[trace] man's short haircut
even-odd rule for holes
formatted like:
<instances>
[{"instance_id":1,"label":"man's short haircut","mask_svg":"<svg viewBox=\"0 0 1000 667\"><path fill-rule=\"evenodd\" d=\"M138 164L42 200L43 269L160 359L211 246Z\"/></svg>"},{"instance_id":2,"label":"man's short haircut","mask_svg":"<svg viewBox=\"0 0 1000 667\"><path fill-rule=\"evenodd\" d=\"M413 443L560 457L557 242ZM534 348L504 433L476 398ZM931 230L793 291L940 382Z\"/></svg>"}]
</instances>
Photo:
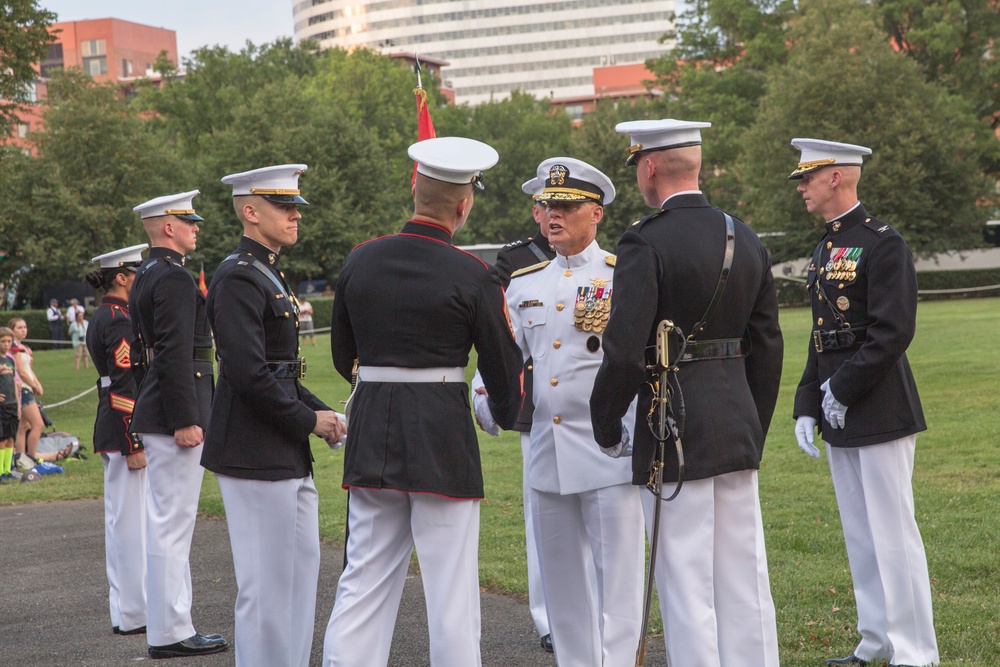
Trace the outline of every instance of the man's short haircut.
<instances>
[{"instance_id":1,"label":"man's short haircut","mask_svg":"<svg viewBox=\"0 0 1000 667\"><path fill-rule=\"evenodd\" d=\"M11 328L4 326L0 326L0 339L7 337L11 338L13 340L14 336L14 332Z\"/></svg>"}]
</instances>

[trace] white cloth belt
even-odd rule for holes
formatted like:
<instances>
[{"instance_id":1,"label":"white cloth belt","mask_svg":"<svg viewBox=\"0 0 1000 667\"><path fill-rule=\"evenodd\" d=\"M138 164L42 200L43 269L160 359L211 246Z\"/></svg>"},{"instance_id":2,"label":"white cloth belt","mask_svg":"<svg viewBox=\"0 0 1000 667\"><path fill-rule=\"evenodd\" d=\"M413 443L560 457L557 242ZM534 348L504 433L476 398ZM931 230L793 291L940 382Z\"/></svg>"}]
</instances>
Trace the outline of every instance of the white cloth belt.
<instances>
[{"instance_id":1,"label":"white cloth belt","mask_svg":"<svg viewBox=\"0 0 1000 667\"><path fill-rule=\"evenodd\" d=\"M366 382L405 382L410 383L465 382L465 370L459 367L451 368L409 368L393 367L359 366L358 371L359 379Z\"/></svg>"},{"instance_id":2,"label":"white cloth belt","mask_svg":"<svg viewBox=\"0 0 1000 667\"><path fill-rule=\"evenodd\" d=\"M110 376L100 376L100 385L102 388L106 388L110 387L112 382Z\"/></svg>"}]
</instances>

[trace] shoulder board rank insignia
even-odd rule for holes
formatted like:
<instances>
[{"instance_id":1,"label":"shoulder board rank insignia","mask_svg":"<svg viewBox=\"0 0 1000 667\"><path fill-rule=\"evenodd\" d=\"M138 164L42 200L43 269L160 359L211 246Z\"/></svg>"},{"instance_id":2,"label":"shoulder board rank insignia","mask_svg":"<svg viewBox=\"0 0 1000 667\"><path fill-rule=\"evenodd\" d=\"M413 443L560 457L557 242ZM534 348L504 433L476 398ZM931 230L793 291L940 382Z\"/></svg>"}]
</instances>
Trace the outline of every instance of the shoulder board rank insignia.
<instances>
[{"instance_id":1,"label":"shoulder board rank insignia","mask_svg":"<svg viewBox=\"0 0 1000 667\"><path fill-rule=\"evenodd\" d=\"M883 233L889 229L889 225L884 225L881 227L877 229L879 230L876 230L880 233Z\"/></svg>"},{"instance_id":2,"label":"shoulder board rank insignia","mask_svg":"<svg viewBox=\"0 0 1000 667\"><path fill-rule=\"evenodd\" d=\"M616 255L610 255L605 257L605 263L611 267L615 267L616 265Z\"/></svg>"},{"instance_id":3,"label":"shoulder board rank insignia","mask_svg":"<svg viewBox=\"0 0 1000 667\"><path fill-rule=\"evenodd\" d=\"M504 245L503 248L512 248L517 247L526 243L531 239L519 239L510 242Z\"/></svg>"},{"instance_id":4,"label":"shoulder board rank insignia","mask_svg":"<svg viewBox=\"0 0 1000 667\"><path fill-rule=\"evenodd\" d=\"M511 279L539 270L545 267L551 263L551 260L547 260L515 271L511 275Z\"/></svg>"},{"instance_id":5,"label":"shoulder board rank insignia","mask_svg":"<svg viewBox=\"0 0 1000 667\"><path fill-rule=\"evenodd\" d=\"M637 220L631 224L631 226L635 226L639 225L642 221L642 219L638 220Z\"/></svg>"}]
</instances>

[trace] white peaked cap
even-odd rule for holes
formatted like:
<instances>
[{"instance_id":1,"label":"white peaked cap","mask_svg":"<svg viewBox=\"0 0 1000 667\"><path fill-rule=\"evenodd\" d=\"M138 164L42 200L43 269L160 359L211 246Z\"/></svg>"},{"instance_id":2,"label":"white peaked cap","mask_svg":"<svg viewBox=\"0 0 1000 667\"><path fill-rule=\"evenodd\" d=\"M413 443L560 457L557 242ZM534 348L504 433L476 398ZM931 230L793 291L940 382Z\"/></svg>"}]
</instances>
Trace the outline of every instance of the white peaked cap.
<instances>
[{"instance_id":1,"label":"white peaked cap","mask_svg":"<svg viewBox=\"0 0 1000 667\"><path fill-rule=\"evenodd\" d=\"M136 266L142 263L142 251L148 248L148 244L144 243L116 250L94 257L91 261L96 262L100 262L100 269L117 268L125 266Z\"/></svg>"}]
</instances>

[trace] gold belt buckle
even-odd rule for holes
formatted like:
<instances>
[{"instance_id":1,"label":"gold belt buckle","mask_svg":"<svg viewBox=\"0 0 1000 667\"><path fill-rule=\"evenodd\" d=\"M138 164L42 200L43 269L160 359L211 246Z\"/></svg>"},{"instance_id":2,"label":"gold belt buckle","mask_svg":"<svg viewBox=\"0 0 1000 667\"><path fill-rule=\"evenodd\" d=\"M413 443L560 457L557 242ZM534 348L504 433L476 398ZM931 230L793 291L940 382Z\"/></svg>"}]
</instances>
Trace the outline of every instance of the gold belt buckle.
<instances>
[{"instance_id":1,"label":"gold belt buckle","mask_svg":"<svg viewBox=\"0 0 1000 667\"><path fill-rule=\"evenodd\" d=\"M824 351L824 348L822 340L822 332L818 330L815 330L812 332L814 345L816 352L821 353Z\"/></svg>"},{"instance_id":2,"label":"gold belt buckle","mask_svg":"<svg viewBox=\"0 0 1000 667\"><path fill-rule=\"evenodd\" d=\"M299 361L300 366L299 369L299 379L304 379L306 376L306 362L305 358L300 358Z\"/></svg>"}]
</instances>

